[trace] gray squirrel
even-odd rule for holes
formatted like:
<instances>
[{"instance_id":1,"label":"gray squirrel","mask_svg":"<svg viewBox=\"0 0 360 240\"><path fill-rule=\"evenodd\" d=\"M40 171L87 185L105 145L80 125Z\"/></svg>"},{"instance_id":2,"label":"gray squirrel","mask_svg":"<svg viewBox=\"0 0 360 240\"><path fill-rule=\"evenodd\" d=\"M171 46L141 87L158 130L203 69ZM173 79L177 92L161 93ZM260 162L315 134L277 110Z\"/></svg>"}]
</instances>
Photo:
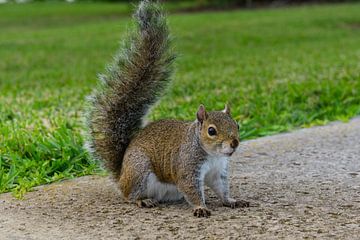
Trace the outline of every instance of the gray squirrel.
<instances>
[{"instance_id":1,"label":"gray squirrel","mask_svg":"<svg viewBox=\"0 0 360 240\"><path fill-rule=\"evenodd\" d=\"M101 160L112 175L124 198L129 201L135 203L140 207L155 207L159 202L176 201L184 198L193 208L193 215L199 217L209 217L211 213L205 204L204 185L210 187L222 201L223 205L233 208L238 207L249 207L249 202L234 199L230 197L228 180L228 160L235 151L239 144L238 124L231 118L229 105L222 111L206 111L204 106L200 105L197 111L195 121L165 120L156 121L143 126L143 121L149 110L157 101L170 81L172 66L175 56L170 47L170 38L166 18L159 4L145 0L140 3L134 16L138 29L123 45L116 57L114 63L107 69L107 73L100 76L101 82L90 97L87 117L90 140L88 144L94 157Z\"/></svg>"}]
</instances>

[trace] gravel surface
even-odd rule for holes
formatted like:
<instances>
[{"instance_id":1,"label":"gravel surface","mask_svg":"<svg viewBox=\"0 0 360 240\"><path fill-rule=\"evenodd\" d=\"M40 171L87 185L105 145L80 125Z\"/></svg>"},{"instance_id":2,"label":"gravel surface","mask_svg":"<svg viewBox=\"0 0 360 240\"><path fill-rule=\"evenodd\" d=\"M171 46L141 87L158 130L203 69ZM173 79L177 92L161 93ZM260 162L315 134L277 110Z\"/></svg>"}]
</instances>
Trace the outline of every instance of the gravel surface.
<instances>
[{"instance_id":1,"label":"gravel surface","mask_svg":"<svg viewBox=\"0 0 360 240\"><path fill-rule=\"evenodd\" d=\"M154 209L140 209L121 200L111 181L107 177L89 176L40 187L25 196L25 200L16 200L9 194L0 194L0 239L149 239L241 239L355 239L360 237L360 119L355 119L348 123L336 123L326 126L300 130L291 133L262 138L242 143L237 154L233 157L231 165L231 183L232 193L235 198L251 201L251 207L244 209L231 209L222 207L218 199L207 190L207 203L213 214L209 219L199 219L192 216L190 207L186 203L164 204Z\"/></svg>"}]
</instances>

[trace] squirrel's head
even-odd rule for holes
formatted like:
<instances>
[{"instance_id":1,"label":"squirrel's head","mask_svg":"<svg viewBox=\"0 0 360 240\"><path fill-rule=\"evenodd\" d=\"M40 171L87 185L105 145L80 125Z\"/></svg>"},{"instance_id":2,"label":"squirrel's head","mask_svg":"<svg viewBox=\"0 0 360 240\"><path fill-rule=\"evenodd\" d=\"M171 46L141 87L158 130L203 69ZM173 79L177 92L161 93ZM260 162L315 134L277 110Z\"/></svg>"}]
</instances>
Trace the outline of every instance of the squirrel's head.
<instances>
[{"instance_id":1,"label":"squirrel's head","mask_svg":"<svg viewBox=\"0 0 360 240\"><path fill-rule=\"evenodd\" d=\"M239 126L236 121L231 118L230 109L228 105L225 105L225 109L222 111L218 111L206 112L204 105L200 105L197 114L197 120L200 126L200 141L203 148L207 153L211 155L222 156L231 156L235 151L239 144Z\"/></svg>"}]
</instances>

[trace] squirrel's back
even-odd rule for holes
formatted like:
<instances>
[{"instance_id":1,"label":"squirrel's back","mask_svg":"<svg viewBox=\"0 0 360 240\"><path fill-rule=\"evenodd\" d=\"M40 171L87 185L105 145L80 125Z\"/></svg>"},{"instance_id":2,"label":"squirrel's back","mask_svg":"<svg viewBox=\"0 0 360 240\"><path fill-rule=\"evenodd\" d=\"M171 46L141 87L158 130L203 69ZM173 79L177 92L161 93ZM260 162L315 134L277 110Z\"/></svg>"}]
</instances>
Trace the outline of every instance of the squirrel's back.
<instances>
[{"instance_id":1,"label":"squirrel's back","mask_svg":"<svg viewBox=\"0 0 360 240\"><path fill-rule=\"evenodd\" d=\"M159 5L147 0L141 2L134 16L138 27L138 31L132 34L127 41L124 41L123 46L115 57L114 63L108 68L106 73L100 76L101 86L96 89L90 98L90 105L87 117L90 140L88 144L95 158L100 159L116 178L119 176L125 152L132 138L141 128L143 118L161 94L169 81L172 70L171 64L175 58L174 55L169 47L170 41L166 19Z\"/></svg>"}]
</instances>

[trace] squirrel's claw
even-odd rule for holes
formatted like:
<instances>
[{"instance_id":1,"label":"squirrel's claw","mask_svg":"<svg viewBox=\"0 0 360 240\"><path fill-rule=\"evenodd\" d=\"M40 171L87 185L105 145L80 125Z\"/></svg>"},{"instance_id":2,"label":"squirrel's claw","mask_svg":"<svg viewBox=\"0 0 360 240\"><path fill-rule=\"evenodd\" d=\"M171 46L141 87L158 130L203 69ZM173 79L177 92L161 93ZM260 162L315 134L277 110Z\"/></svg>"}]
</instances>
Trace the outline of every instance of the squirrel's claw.
<instances>
[{"instance_id":1,"label":"squirrel's claw","mask_svg":"<svg viewBox=\"0 0 360 240\"><path fill-rule=\"evenodd\" d=\"M195 216L199 218L201 217L205 217L207 218L211 216L211 214L210 210L206 209L208 208L202 207L198 207L194 209L193 210L194 217Z\"/></svg>"},{"instance_id":2,"label":"squirrel's claw","mask_svg":"<svg viewBox=\"0 0 360 240\"><path fill-rule=\"evenodd\" d=\"M243 200L239 200L229 199L228 201L224 202L223 201L223 206L229 207L234 209L235 208L241 208L250 207L250 202Z\"/></svg>"},{"instance_id":3,"label":"squirrel's claw","mask_svg":"<svg viewBox=\"0 0 360 240\"><path fill-rule=\"evenodd\" d=\"M136 202L137 204L140 208L152 208L158 206L158 202L156 200L152 199L142 199L144 200L139 200Z\"/></svg>"}]
</instances>

